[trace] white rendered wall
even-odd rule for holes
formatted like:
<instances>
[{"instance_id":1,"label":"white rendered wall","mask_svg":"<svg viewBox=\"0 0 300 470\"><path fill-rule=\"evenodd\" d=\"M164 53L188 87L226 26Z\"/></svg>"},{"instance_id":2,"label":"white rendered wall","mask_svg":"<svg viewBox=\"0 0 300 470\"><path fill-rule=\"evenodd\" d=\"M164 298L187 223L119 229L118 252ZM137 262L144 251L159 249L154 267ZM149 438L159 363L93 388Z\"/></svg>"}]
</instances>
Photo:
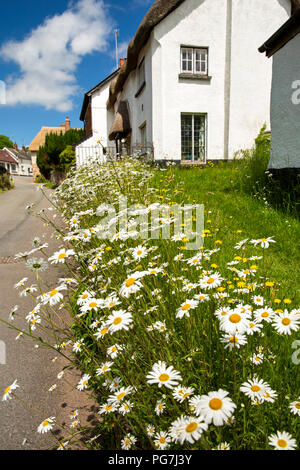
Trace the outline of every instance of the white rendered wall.
<instances>
[{"instance_id":1,"label":"white rendered wall","mask_svg":"<svg viewBox=\"0 0 300 470\"><path fill-rule=\"evenodd\" d=\"M272 89L271 112L271 135L272 153L269 165L269 168L279 169L282 168L300 168L300 70L299 66L300 62L300 34L299 34L288 43L273 56L273 76Z\"/></svg>"},{"instance_id":2,"label":"white rendered wall","mask_svg":"<svg viewBox=\"0 0 300 470\"><path fill-rule=\"evenodd\" d=\"M267 123L267 129L270 130L270 102L272 75L272 60L266 60L265 55L258 52L258 48L286 22L290 16L291 6L290 0L232 0L232 34L231 65L230 111L229 120L229 159L237 150L250 148L254 145L254 141L263 125Z\"/></svg>"}]
</instances>

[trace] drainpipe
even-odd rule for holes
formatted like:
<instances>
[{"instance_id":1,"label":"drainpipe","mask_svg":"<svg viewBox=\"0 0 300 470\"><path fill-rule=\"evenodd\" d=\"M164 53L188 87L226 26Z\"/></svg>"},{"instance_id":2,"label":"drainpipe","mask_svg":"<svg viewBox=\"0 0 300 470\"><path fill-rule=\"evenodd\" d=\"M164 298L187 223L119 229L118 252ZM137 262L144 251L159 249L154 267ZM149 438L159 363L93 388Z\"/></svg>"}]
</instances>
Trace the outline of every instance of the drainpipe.
<instances>
[{"instance_id":1,"label":"drainpipe","mask_svg":"<svg viewBox=\"0 0 300 470\"><path fill-rule=\"evenodd\" d=\"M230 118L231 96L231 76L232 54L232 25L233 9L232 0L227 0L226 28L225 58L225 70L224 93L224 159L227 160L229 159L229 149L230 127Z\"/></svg>"}]
</instances>

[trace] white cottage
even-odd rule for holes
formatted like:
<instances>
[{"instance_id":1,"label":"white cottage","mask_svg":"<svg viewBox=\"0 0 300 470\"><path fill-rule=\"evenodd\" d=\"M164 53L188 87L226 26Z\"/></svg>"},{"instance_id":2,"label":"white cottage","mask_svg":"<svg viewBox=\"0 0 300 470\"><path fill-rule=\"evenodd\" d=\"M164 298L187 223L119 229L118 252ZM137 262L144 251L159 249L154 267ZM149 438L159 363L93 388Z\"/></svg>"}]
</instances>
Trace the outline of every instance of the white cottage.
<instances>
[{"instance_id":1,"label":"white cottage","mask_svg":"<svg viewBox=\"0 0 300 470\"><path fill-rule=\"evenodd\" d=\"M273 170L292 169L300 169L300 9L258 49L261 53L265 52L268 57L273 57L273 73L271 107L271 156L269 164L269 169Z\"/></svg>"},{"instance_id":2,"label":"white cottage","mask_svg":"<svg viewBox=\"0 0 300 470\"><path fill-rule=\"evenodd\" d=\"M156 161L168 160L185 163L203 163L209 160L222 160L231 159L237 150L250 147L264 123L270 124L270 94L272 75L272 64L264 59L257 49L264 39L290 17L293 9L300 1L296 0L156 0L149 10L128 47L127 59L110 81L109 88L98 89L103 98L109 92L105 114L99 132L107 128L107 140L108 146L116 142L118 151L121 138L126 140L129 151L152 152Z\"/></svg>"}]
</instances>

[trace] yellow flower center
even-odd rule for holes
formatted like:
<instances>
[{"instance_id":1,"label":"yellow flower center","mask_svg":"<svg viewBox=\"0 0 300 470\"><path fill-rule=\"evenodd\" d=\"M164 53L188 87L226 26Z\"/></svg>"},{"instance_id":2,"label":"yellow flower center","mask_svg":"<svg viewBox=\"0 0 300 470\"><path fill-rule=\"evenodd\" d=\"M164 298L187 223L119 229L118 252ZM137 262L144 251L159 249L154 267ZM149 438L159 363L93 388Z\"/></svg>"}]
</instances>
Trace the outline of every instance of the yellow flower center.
<instances>
[{"instance_id":1,"label":"yellow flower center","mask_svg":"<svg viewBox=\"0 0 300 470\"><path fill-rule=\"evenodd\" d=\"M164 437L160 437L159 442L160 440L161 445L162 444L166 443L166 438Z\"/></svg>"},{"instance_id":2,"label":"yellow flower center","mask_svg":"<svg viewBox=\"0 0 300 470\"><path fill-rule=\"evenodd\" d=\"M287 442L283 439L279 439L277 442L278 446L282 448L288 447L287 446Z\"/></svg>"},{"instance_id":3,"label":"yellow flower center","mask_svg":"<svg viewBox=\"0 0 300 470\"><path fill-rule=\"evenodd\" d=\"M5 389L4 394L5 395L10 391L11 387L9 386Z\"/></svg>"},{"instance_id":4,"label":"yellow flower center","mask_svg":"<svg viewBox=\"0 0 300 470\"><path fill-rule=\"evenodd\" d=\"M130 440L129 439L125 439L125 446L128 446L130 444Z\"/></svg>"},{"instance_id":5,"label":"yellow flower center","mask_svg":"<svg viewBox=\"0 0 300 470\"><path fill-rule=\"evenodd\" d=\"M140 251L139 249L137 252L137 255L141 255L142 253L141 249Z\"/></svg>"},{"instance_id":6,"label":"yellow flower center","mask_svg":"<svg viewBox=\"0 0 300 470\"><path fill-rule=\"evenodd\" d=\"M50 292L50 297L52 297L58 293L59 292L55 289Z\"/></svg>"},{"instance_id":7,"label":"yellow flower center","mask_svg":"<svg viewBox=\"0 0 300 470\"><path fill-rule=\"evenodd\" d=\"M288 326L291 322L292 321L288 318L284 318L282 319L282 323L284 326Z\"/></svg>"},{"instance_id":8,"label":"yellow flower center","mask_svg":"<svg viewBox=\"0 0 300 470\"><path fill-rule=\"evenodd\" d=\"M186 311L190 309L191 305L189 304L185 304L182 308L183 311Z\"/></svg>"},{"instance_id":9,"label":"yellow flower center","mask_svg":"<svg viewBox=\"0 0 300 470\"><path fill-rule=\"evenodd\" d=\"M215 280L214 278L209 278L207 281L208 284L212 284Z\"/></svg>"},{"instance_id":10,"label":"yellow flower center","mask_svg":"<svg viewBox=\"0 0 300 470\"><path fill-rule=\"evenodd\" d=\"M103 328L100 332L101 335L105 335L108 331L108 329L107 328Z\"/></svg>"},{"instance_id":11,"label":"yellow flower center","mask_svg":"<svg viewBox=\"0 0 300 470\"><path fill-rule=\"evenodd\" d=\"M269 315L269 313L267 312L263 312L261 316L264 318L267 318Z\"/></svg>"},{"instance_id":12,"label":"yellow flower center","mask_svg":"<svg viewBox=\"0 0 300 470\"><path fill-rule=\"evenodd\" d=\"M168 381L170 377L168 374L164 373L165 374L161 374L159 377L159 381L164 382Z\"/></svg>"},{"instance_id":13,"label":"yellow flower center","mask_svg":"<svg viewBox=\"0 0 300 470\"><path fill-rule=\"evenodd\" d=\"M256 393L257 392L259 392L261 388L257 385L253 385L251 388L252 391Z\"/></svg>"},{"instance_id":14,"label":"yellow flower center","mask_svg":"<svg viewBox=\"0 0 300 470\"><path fill-rule=\"evenodd\" d=\"M86 300L84 299L88 298L88 294L83 294L82 297L82 299Z\"/></svg>"},{"instance_id":15,"label":"yellow flower center","mask_svg":"<svg viewBox=\"0 0 300 470\"><path fill-rule=\"evenodd\" d=\"M222 400L221 400L218 398L214 398L210 400L209 404L210 408L214 410L218 410L222 408L223 404Z\"/></svg>"},{"instance_id":16,"label":"yellow flower center","mask_svg":"<svg viewBox=\"0 0 300 470\"><path fill-rule=\"evenodd\" d=\"M107 405L106 407L106 411L111 411L112 409L112 405Z\"/></svg>"},{"instance_id":17,"label":"yellow flower center","mask_svg":"<svg viewBox=\"0 0 300 470\"><path fill-rule=\"evenodd\" d=\"M198 427L198 423L196 422L192 422L188 424L186 428L186 432L189 433L191 433L195 431Z\"/></svg>"},{"instance_id":18,"label":"yellow flower center","mask_svg":"<svg viewBox=\"0 0 300 470\"><path fill-rule=\"evenodd\" d=\"M108 368L108 366L104 366L102 370L103 370L104 373Z\"/></svg>"},{"instance_id":19,"label":"yellow flower center","mask_svg":"<svg viewBox=\"0 0 300 470\"><path fill-rule=\"evenodd\" d=\"M117 396L117 400L121 400L123 397L124 399L125 393L126 392L122 392L118 395Z\"/></svg>"},{"instance_id":20,"label":"yellow flower center","mask_svg":"<svg viewBox=\"0 0 300 470\"><path fill-rule=\"evenodd\" d=\"M122 318L120 317L118 317L114 319L113 324L116 325L120 324L122 322Z\"/></svg>"},{"instance_id":21,"label":"yellow flower center","mask_svg":"<svg viewBox=\"0 0 300 470\"><path fill-rule=\"evenodd\" d=\"M46 427L49 423L48 419L47 421L46 419L42 424L43 427Z\"/></svg>"},{"instance_id":22,"label":"yellow flower center","mask_svg":"<svg viewBox=\"0 0 300 470\"><path fill-rule=\"evenodd\" d=\"M135 279L134 278L130 278L128 279L127 279L125 283L126 285L126 287L130 287L135 283Z\"/></svg>"},{"instance_id":23,"label":"yellow flower center","mask_svg":"<svg viewBox=\"0 0 300 470\"><path fill-rule=\"evenodd\" d=\"M230 314L229 320L233 323L239 323L241 320L241 316L238 314L232 314L231 316Z\"/></svg>"},{"instance_id":24,"label":"yellow flower center","mask_svg":"<svg viewBox=\"0 0 300 470\"><path fill-rule=\"evenodd\" d=\"M295 407L298 409L300 409L300 402L296 403Z\"/></svg>"},{"instance_id":25,"label":"yellow flower center","mask_svg":"<svg viewBox=\"0 0 300 470\"><path fill-rule=\"evenodd\" d=\"M238 342L238 338L234 336L233 335L230 339L229 337L229 342L233 343L237 343Z\"/></svg>"},{"instance_id":26,"label":"yellow flower center","mask_svg":"<svg viewBox=\"0 0 300 470\"><path fill-rule=\"evenodd\" d=\"M58 259L63 259L67 256L66 255L65 253L61 253L58 257Z\"/></svg>"},{"instance_id":27,"label":"yellow flower center","mask_svg":"<svg viewBox=\"0 0 300 470\"><path fill-rule=\"evenodd\" d=\"M113 352L117 351L117 347L115 346L114 345L111 351Z\"/></svg>"},{"instance_id":28,"label":"yellow flower center","mask_svg":"<svg viewBox=\"0 0 300 470\"><path fill-rule=\"evenodd\" d=\"M91 302L89 305L90 309L91 308L97 307L97 303L95 302Z\"/></svg>"}]
</instances>

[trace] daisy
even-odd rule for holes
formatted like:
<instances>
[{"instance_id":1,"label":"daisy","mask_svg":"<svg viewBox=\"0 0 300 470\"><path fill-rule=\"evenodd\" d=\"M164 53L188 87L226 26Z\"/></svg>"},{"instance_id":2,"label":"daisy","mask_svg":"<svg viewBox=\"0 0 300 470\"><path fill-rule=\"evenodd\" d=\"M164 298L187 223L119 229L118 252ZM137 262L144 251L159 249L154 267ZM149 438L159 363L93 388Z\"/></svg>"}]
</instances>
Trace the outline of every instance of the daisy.
<instances>
[{"instance_id":1,"label":"daisy","mask_svg":"<svg viewBox=\"0 0 300 470\"><path fill-rule=\"evenodd\" d=\"M75 251L71 249L68 250L62 249L57 252L55 252L52 256L48 258L48 261L51 261L52 265L54 262L55 264L60 263L64 263L66 259L67 258L75 254Z\"/></svg>"},{"instance_id":2,"label":"daisy","mask_svg":"<svg viewBox=\"0 0 300 470\"><path fill-rule=\"evenodd\" d=\"M14 285L15 288L24 287L25 283L28 279L29 278L25 277L22 279Z\"/></svg>"},{"instance_id":3,"label":"daisy","mask_svg":"<svg viewBox=\"0 0 300 470\"><path fill-rule=\"evenodd\" d=\"M200 287L204 289L209 289L209 290L220 286L223 280L223 279L219 273L217 271L216 273L212 273L208 275L203 276L202 280L201 278L200 281Z\"/></svg>"},{"instance_id":4,"label":"daisy","mask_svg":"<svg viewBox=\"0 0 300 470\"><path fill-rule=\"evenodd\" d=\"M121 384L122 380L120 377L116 377L112 380L106 381L108 383L104 383L103 385L108 387L111 392L114 392L119 389Z\"/></svg>"},{"instance_id":5,"label":"daisy","mask_svg":"<svg viewBox=\"0 0 300 470\"><path fill-rule=\"evenodd\" d=\"M109 332L108 325L106 323L102 323L102 324L96 331L96 333L94 333L94 337L95 336L97 340L101 339Z\"/></svg>"},{"instance_id":6,"label":"daisy","mask_svg":"<svg viewBox=\"0 0 300 470\"><path fill-rule=\"evenodd\" d=\"M246 344L247 343L247 339L245 335L243 334L236 334L232 335L230 334L226 334L221 338L221 342L225 343L225 349L229 348L231 351L234 347L239 349L241 346Z\"/></svg>"},{"instance_id":7,"label":"daisy","mask_svg":"<svg viewBox=\"0 0 300 470\"><path fill-rule=\"evenodd\" d=\"M194 388L190 387L180 387L180 386L173 389L173 396L178 402L182 403L191 396L194 392Z\"/></svg>"},{"instance_id":8,"label":"daisy","mask_svg":"<svg viewBox=\"0 0 300 470\"><path fill-rule=\"evenodd\" d=\"M94 292L84 291L79 296L77 300L77 304L80 305L84 304L85 303L95 294Z\"/></svg>"},{"instance_id":9,"label":"daisy","mask_svg":"<svg viewBox=\"0 0 300 470\"><path fill-rule=\"evenodd\" d=\"M269 308L262 308L254 311L254 319L258 321L264 321L268 323L269 323L273 320L274 316L274 312L273 309Z\"/></svg>"},{"instance_id":10,"label":"daisy","mask_svg":"<svg viewBox=\"0 0 300 470\"><path fill-rule=\"evenodd\" d=\"M104 307L110 309L114 308L115 306L120 304L121 303L120 300L116 294L111 294L113 295L108 296L105 300L103 304Z\"/></svg>"},{"instance_id":11,"label":"daisy","mask_svg":"<svg viewBox=\"0 0 300 470\"><path fill-rule=\"evenodd\" d=\"M69 414L70 419L74 419L78 417L79 413L78 410L73 410L70 414L70 416Z\"/></svg>"},{"instance_id":12,"label":"daisy","mask_svg":"<svg viewBox=\"0 0 300 470\"><path fill-rule=\"evenodd\" d=\"M60 379L63 377L64 373L64 371L62 371L58 373L57 378Z\"/></svg>"},{"instance_id":13,"label":"daisy","mask_svg":"<svg viewBox=\"0 0 300 470\"><path fill-rule=\"evenodd\" d=\"M244 249L246 244L249 239L245 239L239 242L235 245L235 249Z\"/></svg>"},{"instance_id":14,"label":"daisy","mask_svg":"<svg viewBox=\"0 0 300 470\"><path fill-rule=\"evenodd\" d=\"M80 310L82 313L86 313L93 310L97 310L103 306L103 302L101 299L97 299L92 297L91 296L88 300L81 305Z\"/></svg>"},{"instance_id":15,"label":"daisy","mask_svg":"<svg viewBox=\"0 0 300 470\"><path fill-rule=\"evenodd\" d=\"M271 388L267 386L266 392L263 394L262 399L263 402L268 402L273 403L278 396L276 392L277 391L272 390Z\"/></svg>"},{"instance_id":16,"label":"daisy","mask_svg":"<svg viewBox=\"0 0 300 470\"><path fill-rule=\"evenodd\" d=\"M252 357L251 356L250 360L253 364L258 365L262 364L264 359L264 355L261 353L256 354L254 353Z\"/></svg>"},{"instance_id":17,"label":"daisy","mask_svg":"<svg viewBox=\"0 0 300 470\"><path fill-rule=\"evenodd\" d=\"M26 264L33 272L42 271L40 272L47 270L48 268L48 263L42 258L31 258L27 260L26 259Z\"/></svg>"},{"instance_id":18,"label":"daisy","mask_svg":"<svg viewBox=\"0 0 300 470\"><path fill-rule=\"evenodd\" d=\"M157 449L158 448L159 450L163 450L167 449L172 441L168 433L169 432L161 431L159 432L157 432L154 437L154 443Z\"/></svg>"},{"instance_id":19,"label":"daisy","mask_svg":"<svg viewBox=\"0 0 300 470\"><path fill-rule=\"evenodd\" d=\"M88 382L91 377L89 374L84 374L78 383L77 388L77 389L82 391L83 390L87 388Z\"/></svg>"},{"instance_id":20,"label":"daisy","mask_svg":"<svg viewBox=\"0 0 300 470\"><path fill-rule=\"evenodd\" d=\"M4 390L4 394L2 398L2 401L5 401L12 398L11 395L14 390L20 386L17 384L17 380L16 379L13 383Z\"/></svg>"},{"instance_id":21,"label":"daisy","mask_svg":"<svg viewBox=\"0 0 300 470\"><path fill-rule=\"evenodd\" d=\"M263 397L266 393L269 387L267 383L255 376L254 375L253 379L249 379L248 382L244 382L240 388L240 390L244 393L252 400L258 400L260 403L264 401Z\"/></svg>"},{"instance_id":22,"label":"daisy","mask_svg":"<svg viewBox=\"0 0 300 470\"><path fill-rule=\"evenodd\" d=\"M119 411L123 416L130 412L133 406L133 404L129 401L127 401L123 403L122 404L119 408Z\"/></svg>"},{"instance_id":23,"label":"daisy","mask_svg":"<svg viewBox=\"0 0 300 470\"><path fill-rule=\"evenodd\" d=\"M249 320L248 325L248 329L247 327L246 334L248 335L252 335L256 332L262 332L260 331L263 327L263 324L260 322L256 320L256 321Z\"/></svg>"},{"instance_id":24,"label":"daisy","mask_svg":"<svg viewBox=\"0 0 300 470\"><path fill-rule=\"evenodd\" d=\"M132 318L132 314L124 310L121 310L117 311L113 311L111 315L110 314L106 323L109 329L110 333L115 333L115 332L123 329L127 331L129 329L129 325L131 324L133 320Z\"/></svg>"},{"instance_id":25,"label":"daisy","mask_svg":"<svg viewBox=\"0 0 300 470\"><path fill-rule=\"evenodd\" d=\"M261 296L255 296L252 298L255 305L262 306L264 305L264 298Z\"/></svg>"},{"instance_id":26,"label":"daisy","mask_svg":"<svg viewBox=\"0 0 300 470\"><path fill-rule=\"evenodd\" d=\"M229 307L224 307L217 309L214 313L214 314L220 321L224 318L229 316L234 311Z\"/></svg>"},{"instance_id":27,"label":"daisy","mask_svg":"<svg viewBox=\"0 0 300 470\"><path fill-rule=\"evenodd\" d=\"M295 450L297 447L296 440L292 438L292 437L289 433L285 432L279 432L279 430L276 434L272 434L269 438L269 445L275 448L275 450Z\"/></svg>"},{"instance_id":28,"label":"daisy","mask_svg":"<svg viewBox=\"0 0 300 470\"><path fill-rule=\"evenodd\" d=\"M64 441L66 442L62 442L60 443L58 448L56 449L59 450L64 450L65 448L69 443L69 441Z\"/></svg>"},{"instance_id":29,"label":"daisy","mask_svg":"<svg viewBox=\"0 0 300 470\"><path fill-rule=\"evenodd\" d=\"M75 419L74 419L72 423L70 424L70 428L73 429L79 426L80 425L80 421Z\"/></svg>"},{"instance_id":30,"label":"daisy","mask_svg":"<svg viewBox=\"0 0 300 470\"><path fill-rule=\"evenodd\" d=\"M260 244L261 248L265 248L264 249L269 247L270 243L275 243L275 240L273 240L273 237L269 237L267 238L263 238L255 240L250 240L250 243L254 244L254 246L258 246L256 245Z\"/></svg>"},{"instance_id":31,"label":"daisy","mask_svg":"<svg viewBox=\"0 0 300 470\"><path fill-rule=\"evenodd\" d=\"M171 366L167 367L165 363L166 362L158 361L159 362L154 364L152 369L147 376L147 383L152 384L158 384L159 389L163 386L171 389L178 385L178 384L182 379L180 373Z\"/></svg>"},{"instance_id":32,"label":"daisy","mask_svg":"<svg viewBox=\"0 0 300 470\"><path fill-rule=\"evenodd\" d=\"M286 309L284 312L274 316L273 318L272 325L279 334L284 334L288 335L292 334L293 331L297 331L299 328L299 324L300 318L297 318L295 314L289 313Z\"/></svg>"},{"instance_id":33,"label":"daisy","mask_svg":"<svg viewBox=\"0 0 300 470\"><path fill-rule=\"evenodd\" d=\"M42 302L44 304L50 303L48 304L51 306L55 305L58 303L63 299L63 295L60 291L64 288L61 286L59 286L54 289L46 294Z\"/></svg>"},{"instance_id":34,"label":"daisy","mask_svg":"<svg viewBox=\"0 0 300 470\"><path fill-rule=\"evenodd\" d=\"M227 451L225 450L230 450L230 446L227 442L223 442L221 443L217 446L216 450Z\"/></svg>"},{"instance_id":35,"label":"daisy","mask_svg":"<svg viewBox=\"0 0 300 470\"><path fill-rule=\"evenodd\" d=\"M248 319L250 315L249 313L244 315L240 314L238 309L235 309L233 312L226 316L223 316L220 321L220 329L228 334L232 334L231 335L236 333L241 334L245 333L248 327Z\"/></svg>"},{"instance_id":36,"label":"daisy","mask_svg":"<svg viewBox=\"0 0 300 470\"><path fill-rule=\"evenodd\" d=\"M197 396L190 399L190 405L195 408L195 414L198 416L203 416L206 423L209 424L213 423L216 426L222 426L232 415L236 407L233 401L227 395L229 393L221 389L217 391L213 392L209 392L208 395Z\"/></svg>"},{"instance_id":37,"label":"daisy","mask_svg":"<svg viewBox=\"0 0 300 470\"><path fill-rule=\"evenodd\" d=\"M82 345L84 345L84 342L82 338L81 340L77 341L73 344L72 350L75 352L81 352L82 350Z\"/></svg>"},{"instance_id":38,"label":"daisy","mask_svg":"<svg viewBox=\"0 0 300 470\"><path fill-rule=\"evenodd\" d=\"M99 376L105 374L105 373L110 371L113 364L113 362L106 362L102 364L101 367L96 370L96 375Z\"/></svg>"},{"instance_id":39,"label":"daisy","mask_svg":"<svg viewBox=\"0 0 300 470\"><path fill-rule=\"evenodd\" d=\"M200 302L201 303L202 303L209 300L210 298L211 297L207 294L203 293L198 293L200 294L195 294L194 299Z\"/></svg>"},{"instance_id":40,"label":"daisy","mask_svg":"<svg viewBox=\"0 0 300 470\"><path fill-rule=\"evenodd\" d=\"M144 247L140 245L138 246L132 250L132 255L134 260L139 260L146 257L148 254L147 249Z\"/></svg>"},{"instance_id":41,"label":"daisy","mask_svg":"<svg viewBox=\"0 0 300 470\"><path fill-rule=\"evenodd\" d=\"M50 417L45 420L38 426L37 431L38 432L43 434L49 431L54 427L55 423L55 417Z\"/></svg>"},{"instance_id":42,"label":"daisy","mask_svg":"<svg viewBox=\"0 0 300 470\"><path fill-rule=\"evenodd\" d=\"M131 434L127 434L121 441L121 447L123 450L127 450L131 449L132 446L136 443L137 439L133 436Z\"/></svg>"},{"instance_id":43,"label":"daisy","mask_svg":"<svg viewBox=\"0 0 300 470\"><path fill-rule=\"evenodd\" d=\"M185 416L181 416L181 417L172 422L169 432L172 441L182 444L186 441L192 444L200 439L202 435L202 433L208 429L208 425L204 421L203 416L197 417Z\"/></svg>"},{"instance_id":44,"label":"daisy","mask_svg":"<svg viewBox=\"0 0 300 470\"><path fill-rule=\"evenodd\" d=\"M99 411L97 412L101 415L102 414L108 414L117 411L117 407L113 404L106 403L106 404L101 405Z\"/></svg>"},{"instance_id":45,"label":"daisy","mask_svg":"<svg viewBox=\"0 0 300 470\"><path fill-rule=\"evenodd\" d=\"M155 408L155 412L158 416L163 413L164 410L166 405L165 406L165 402L162 400L158 400L160 401L157 401Z\"/></svg>"},{"instance_id":46,"label":"daisy","mask_svg":"<svg viewBox=\"0 0 300 470\"><path fill-rule=\"evenodd\" d=\"M52 392L54 390L57 388L57 385L55 384L51 386L48 391Z\"/></svg>"},{"instance_id":47,"label":"daisy","mask_svg":"<svg viewBox=\"0 0 300 470\"><path fill-rule=\"evenodd\" d=\"M138 279L141 279L145 274L145 272L136 272L132 274L122 283L120 290L120 295L127 298L132 294L137 292L141 289L142 285L141 281Z\"/></svg>"},{"instance_id":48,"label":"daisy","mask_svg":"<svg viewBox=\"0 0 300 470\"><path fill-rule=\"evenodd\" d=\"M190 315L190 310L194 309L198 306L199 302L195 300L191 300L187 299L186 301L181 304L181 305L177 310L176 314L176 318L183 318L184 316L189 317Z\"/></svg>"},{"instance_id":49,"label":"daisy","mask_svg":"<svg viewBox=\"0 0 300 470\"><path fill-rule=\"evenodd\" d=\"M154 436L155 432L155 428L154 426L150 424L150 425L147 426L146 430L149 437L152 438Z\"/></svg>"},{"instance_id":50,"label":"daisy","mask_svg":"<svg viewBox=\"0 0 300 470\"><path fill-rule=\"evenodd\" d=\"M130 386L126 387L122 387L116 392L112 395L110 395L108 399L108 403L112 404L117 405L129 394L133 391L133 388Z\"/></svg>"},{"instance_id":51,"label":"daisy","mask_svg":"<svg viewBox=\"0 0 300 470\"><path fill-rule=\"evenodd\" d=\"M291 411L294 415L296 415L300 416L300 398L296 401L294 401L290 403L289 407Z\"/></svg>"},{"instance_id":52,"label":"daisy","mask_svg":"<svg viewBox=\"0 0 300 470\"><path fill-rule=\"evenodd\" d=\"M107 349L107 355L114 359L117 357L118 353L118 352L123 350L123 347L117 344L115 344Z\"/></svg>"}]
</instances>

